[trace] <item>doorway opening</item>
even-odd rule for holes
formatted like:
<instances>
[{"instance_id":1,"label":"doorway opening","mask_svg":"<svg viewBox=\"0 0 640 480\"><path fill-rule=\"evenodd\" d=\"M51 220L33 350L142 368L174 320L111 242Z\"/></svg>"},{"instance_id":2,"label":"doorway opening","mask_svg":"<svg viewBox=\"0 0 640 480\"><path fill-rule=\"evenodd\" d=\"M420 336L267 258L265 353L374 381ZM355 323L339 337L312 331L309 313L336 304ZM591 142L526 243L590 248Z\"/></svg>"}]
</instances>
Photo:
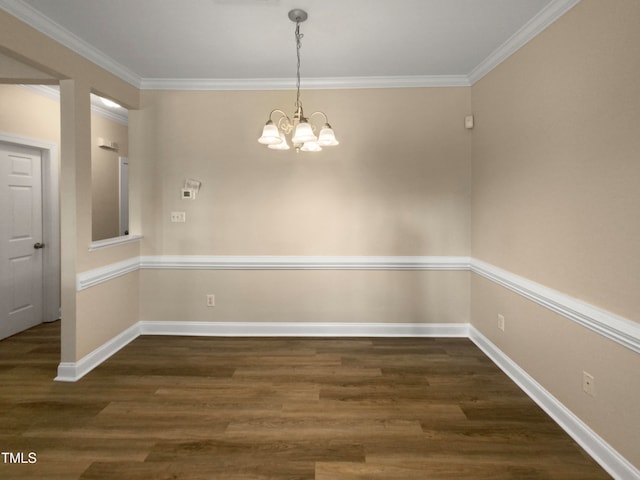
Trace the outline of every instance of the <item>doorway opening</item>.
<instances>
[{"instance_id":1,"label":"doorway opening","mask_svg":"<svg viewBox=\"0 0 640 480\"><path fill-rule=\"evenodd\" d=\"M35 325L60 319L60 242L58 196L58 147L55 143L7 132L0 132L0 192L4 207L0 219L1 244L0 249L0 259L3 263L1 282L6 285L1 294L2 309L0 321L0 338L5 338Z\"/></svg>"}]
</instances>

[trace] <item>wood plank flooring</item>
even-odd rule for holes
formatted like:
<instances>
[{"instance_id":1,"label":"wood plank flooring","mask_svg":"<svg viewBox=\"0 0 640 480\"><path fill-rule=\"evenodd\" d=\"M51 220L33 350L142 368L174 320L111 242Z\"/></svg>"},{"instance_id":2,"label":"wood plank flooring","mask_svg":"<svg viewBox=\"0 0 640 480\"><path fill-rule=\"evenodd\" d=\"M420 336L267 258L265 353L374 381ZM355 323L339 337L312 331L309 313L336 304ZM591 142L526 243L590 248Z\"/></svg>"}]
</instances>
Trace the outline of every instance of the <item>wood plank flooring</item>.
<instances>
[{"instance_id":1,"label":"wood plank flooring","mask_svg":"<svg viewBox=\"0 0 640 480\"><path fill-rule=\"evenodd\" d=\"M0 443L2 452L36 453L37 463L11 464L0 458L0 479L166 480L313 479L319 480L506 479L600 479L611 478L477 348L467 339L393 339L140 337L77 383L53 382L59 360L59 324L45 324L0 342Z\"/></svg>"}]
</instances>

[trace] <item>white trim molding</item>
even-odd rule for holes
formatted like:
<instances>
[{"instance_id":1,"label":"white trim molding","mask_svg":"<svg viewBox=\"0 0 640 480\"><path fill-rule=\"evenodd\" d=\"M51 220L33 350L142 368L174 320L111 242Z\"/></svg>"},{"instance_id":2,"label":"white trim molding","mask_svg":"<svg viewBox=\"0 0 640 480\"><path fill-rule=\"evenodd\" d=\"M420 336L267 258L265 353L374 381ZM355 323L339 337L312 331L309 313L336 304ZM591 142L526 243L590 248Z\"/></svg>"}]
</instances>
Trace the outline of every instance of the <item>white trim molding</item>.
<instances>
[{"instance_id":1,"label":"white trim molding","mask_svg":"<svg viewBox=\"0 0 640 480\"><path fill-rule=\"evenodd\" d=\"M102 240L94 241L89 245L89 251L93 251L97 250L130 243L134 243L138 242L143 239L143 235L125 235L123 236L115 237Z\"/></svg>"},{"instance_id":2,"label":"white trim molding","mask_svg":"<svg viewBox=\"0 0 640 480\"><path fill-rule=\"evenodd\" d=\"M65 382L75 382L87 374L134 340L140 335L140 326L138 322L82 358L76 362L61 362L58 367L58 374L55 380Z\"/></svg>"},{"instance_id":3,"label":"white trim molding","mask_svg":"<svg viewBox=\"0 0 640 480\"><path fill-rule=\"evenodd\" d=\"M467 76L468 81L470 85L474 84L534 38L577 4L581 0L554 0L545 7L539 13L494 51L470 72Z\"/></svg>"},{"instance_id":4,"label":"white trim molding","mask_svg":"<svg viewBox=\"0 0 640 480\"><path fill-rule=\"evenodd\" d=\"M76 289L79 291L92 287L119 277L139 270L140 266L139 257L135 257L130 259L121 261L77 274L76 279Z\"/></svg>"},{"instance_id":5,"label":"white trim molding","mask_svg":"<svg viewBox=\"0 0 640 480\"><path fill-rule=\"evenodd\" d=\"M473 258L470 265L471 271L528 299L583 326L588 328L640 354L640 324L576 299L565 294L479 260Z\"/></svg>"},{"instance_id":6,"label":"white trim molding","mask_svg":"<svg viewBox=\"0 0 640 480\"><path fill-rule=\"evenodd\" d=\"M91 98L91 112L96 115L124 126L128 126L128 111L125 109L120 109L119 113L115 111L107 109L95 102L96 96L92 95ZM60 90L58 85L27 85L23 84L19 87L58 102L60 102Z\"/></svg>"},{"instance_id":7,"label":"white trim molding","mask_svg":"<svg viewBox=\"0 0 640 480\"><path fill-rule=\"evenodd\" d=\"M99 66L132 85L138 87L142 79L135 73L99 50L95 47L55 22L27 3L21 0L0 0L0 7L7 12L33 28L93 63Z\"/></svg>"},{"instance_id":8,"label":"white trim molding","mask_svg":"<svg viewBox=\"0 0 640 480\"><path fill-rule=\"evenodd\" d=\"M469 257L455 256L142 256L140 260L140 267L146 269L196 269L237 270L469 270Z\"/></svg>"},{"instance_id":9,"label":"white trim molding","mask_svg":"<svg viewBox=\"0 0 640 480\"><path fill-rule=\"evenodd\" d=\"M76 274L77 291L88 288L141 269L211 270L452 270L465 271L469 270L469 257L443 256L312 256L147 256L135 257ZM90 250L140 240L142 236L132 236L130 238L122 237L106 240L104 245L100 242L93 242ZM120 241L125 238L126 242Z\"/></svg>"},{"instance_id":10,"label":"white trim molding","mask_svg":"<svg viewBox=\"0 0 640 480\"><path fill-rule=\"evenodd\" d=\"M640 354L640 324L577 299L477 259L464 256L188 256L170 255L166 256L140 256L77 274L77 291L88 288L140 269L191 270L396 270L471 271L585 327L610 339Z\"/></svg>"},{"instance_id":11,"label":"white trim molding","mask_svg":"<svg viewBox=\"0 0 640 480\"><path fill-rule=\"evenodd\" d=\"M596 433L591 429L525 371L506 355L501 350L474 327L469 325L469 338L508 376L581 446L596 461L610 474L617 479L640 479L640 471L636 468Z\"/></svg>"},{"instance_id":12,"label":"white trim molding","mask_svg":"<svg viewBox=\"0 0 640 480\"><path fill-rule=\"evenodd\" d=\"M277 322L195 322L139 321L107 342L76 362L61 362L58 367L58 374L55 380L65 382L75 382L87 374L141 335L194 336L275 337L445 337L467 338L469 325L465 323L441 324L401 323L307 323Z\"/></svg>"},{"instance_id":13,"label":"white trim molding","mask_svg":"<svg viewBox=\"0 0 640 480\"><path fill-rule=\"evenodd\" d=\"M444 324L406 323L311 323L301 322L297 323L287 322L191 322L139 321L140 333L148 335L204 336L217 336L258 337L262 336L289 337L460 337L467 338L469 324L463 323Z\"/></svg>"},{"instance_id":14,"label":"white trim molding","mask_svg":"<svg viewBox=\"0 0 640 480\"><path fill-rule=\"evenodd\" d=\"M319 90L336 89L389 88L451 87L467 87L471 86L467 75L411 75L409 76L378 76L356 77L329 77L305 78L305 89ZM142 80L140 88L144 90L210 90L214 91L239 90L251 90L255 91L268 90L295 90L295 78L257 78L235 79L183 79L147 78Z\"/></svg>"}]
</instances>

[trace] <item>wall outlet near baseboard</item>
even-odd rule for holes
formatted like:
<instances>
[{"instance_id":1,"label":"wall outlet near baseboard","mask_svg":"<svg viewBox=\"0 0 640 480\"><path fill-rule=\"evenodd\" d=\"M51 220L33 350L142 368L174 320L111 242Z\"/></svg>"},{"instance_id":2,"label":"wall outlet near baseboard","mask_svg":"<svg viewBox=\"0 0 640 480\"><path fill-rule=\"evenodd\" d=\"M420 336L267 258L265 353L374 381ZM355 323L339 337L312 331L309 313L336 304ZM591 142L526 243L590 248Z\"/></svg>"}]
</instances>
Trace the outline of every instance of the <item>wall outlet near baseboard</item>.
<instances>
[{"instance_id":1,"label":"wall outlet near baseboard","mask_svg":"<svg viewBox=\"0 0 640 480\"><path fill-rule=\"evenodd\" d=\"M208 294L206 298L207 298L207 306L210 307L214 307L215 305L215 298L214 294Z\"/></svg>"},{"instance_id":2,"label":"wall outlet near baseboard","mask_svg":"<svg viewBox=\"0 0 640 480\"><path fill-rule=\"evenodd\" d=\"M500 314L498 314L497 319L497 326L501 331L505 331L505 319L504 315Z\"/></svg>"},{"instance_id":3,"label":"wall outlet near baseboard","mask_svg":"<svg viewBox=\"0 0 640 480\"><path fill-rule=\"evenodd\" d=\"M582 387L584 392L589 395L593 397L595 396L595 381L594 376L584 371L583 372L583 376Z\"/></svg>"}]
</instances>

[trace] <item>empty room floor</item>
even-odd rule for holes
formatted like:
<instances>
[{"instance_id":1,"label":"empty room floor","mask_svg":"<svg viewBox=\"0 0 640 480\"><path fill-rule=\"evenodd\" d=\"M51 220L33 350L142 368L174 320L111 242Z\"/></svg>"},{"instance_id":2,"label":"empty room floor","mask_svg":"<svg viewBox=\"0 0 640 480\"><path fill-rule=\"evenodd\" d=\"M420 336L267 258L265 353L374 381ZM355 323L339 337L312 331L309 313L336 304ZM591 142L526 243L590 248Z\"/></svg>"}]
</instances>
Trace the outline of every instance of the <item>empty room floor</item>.
<instances>
[{"instance_id":1,"label":"empty room floor","mask_svg":"<svg viewBox=\"0 0 640 480\"><path fill-rule=\"evenodd\" d=\"M140 337L76 383L53 382L60 356L58 323L44 324L0 342L0 441L4 460L0 465L0 479L228 479L406 480L415 479L568 479L585 480L610 478L581 448L469 340L454 338L282 338Z\"/></svg>"}]
</instances>

